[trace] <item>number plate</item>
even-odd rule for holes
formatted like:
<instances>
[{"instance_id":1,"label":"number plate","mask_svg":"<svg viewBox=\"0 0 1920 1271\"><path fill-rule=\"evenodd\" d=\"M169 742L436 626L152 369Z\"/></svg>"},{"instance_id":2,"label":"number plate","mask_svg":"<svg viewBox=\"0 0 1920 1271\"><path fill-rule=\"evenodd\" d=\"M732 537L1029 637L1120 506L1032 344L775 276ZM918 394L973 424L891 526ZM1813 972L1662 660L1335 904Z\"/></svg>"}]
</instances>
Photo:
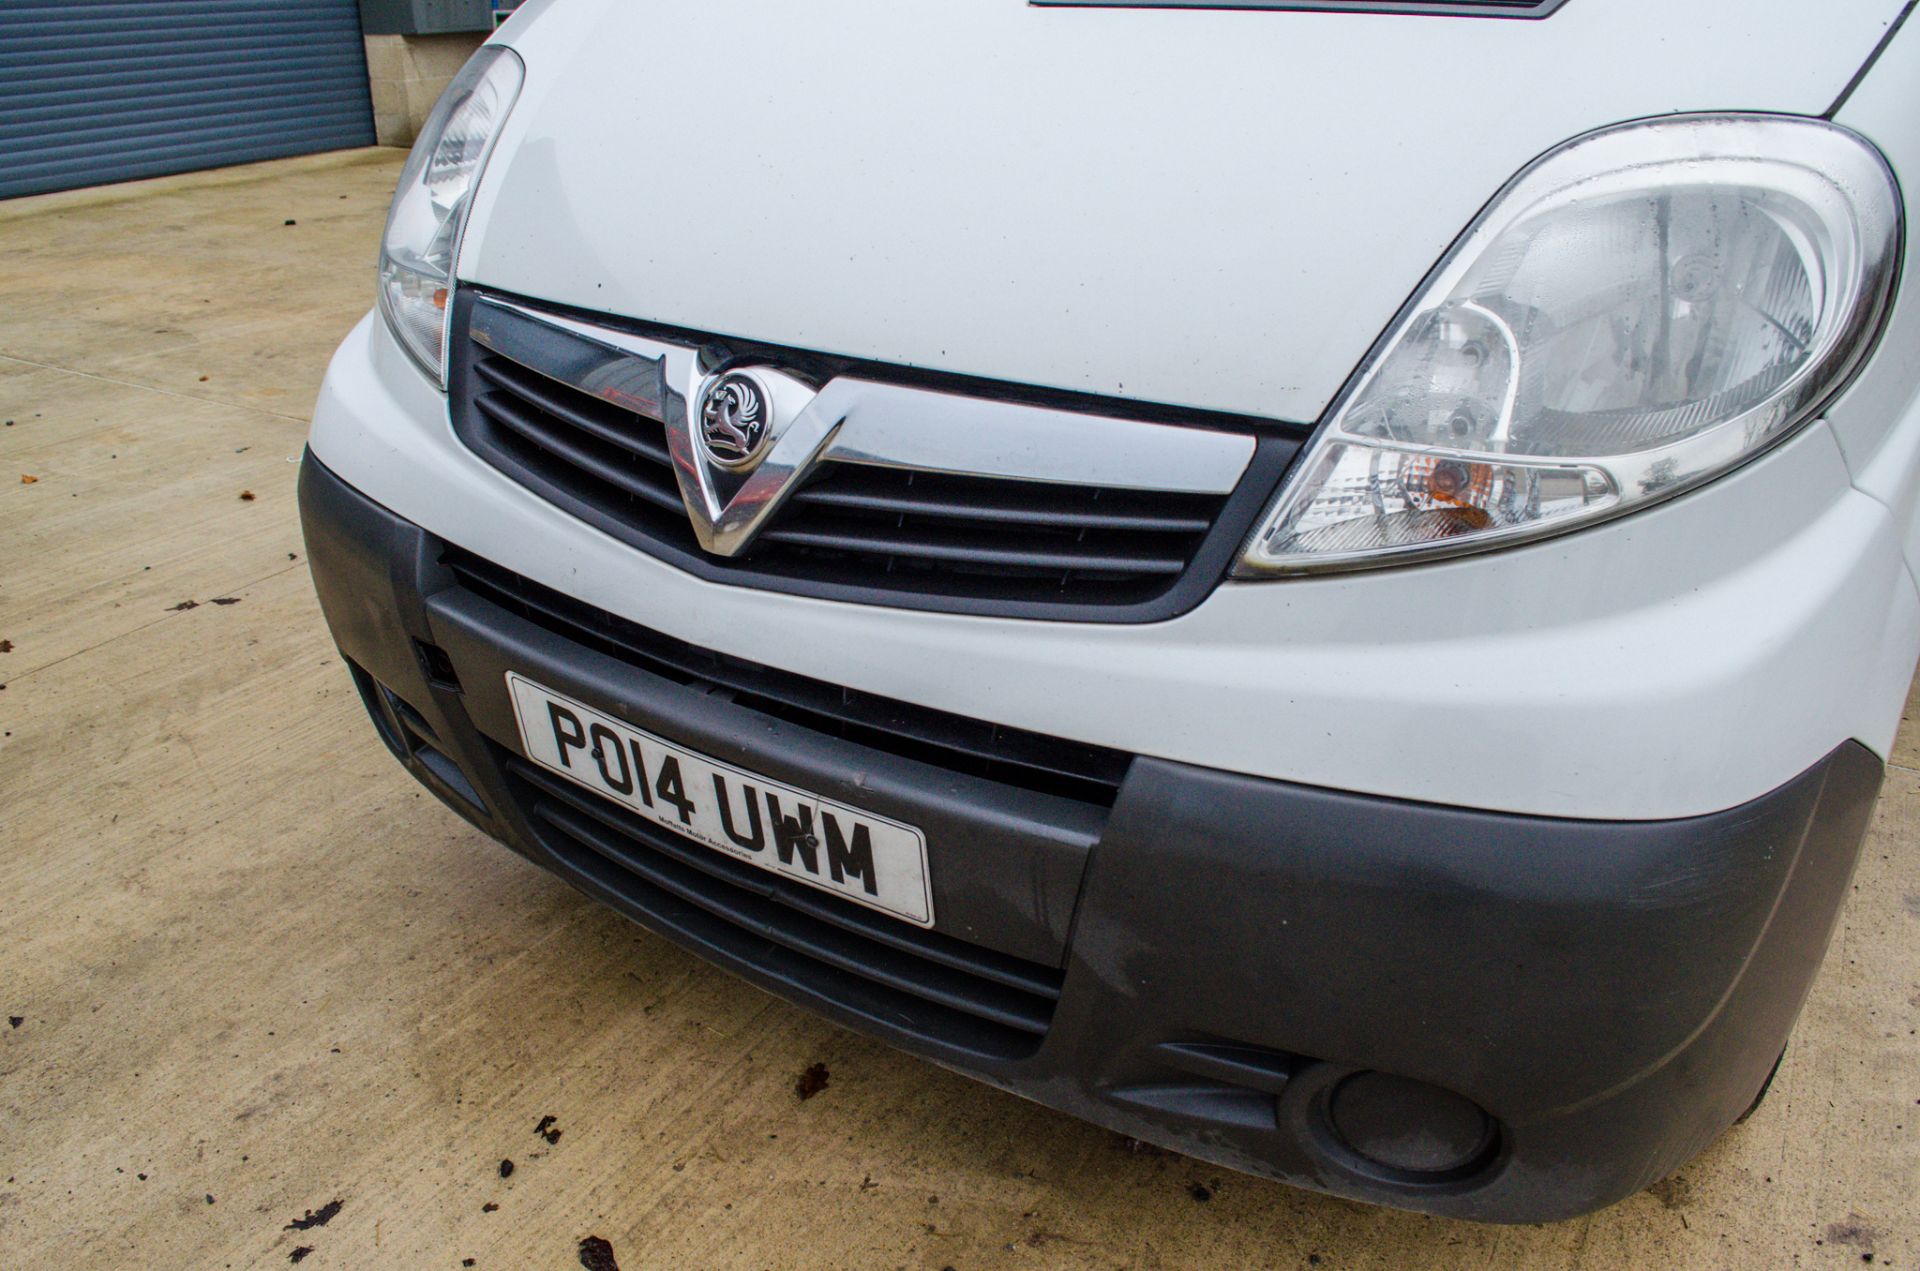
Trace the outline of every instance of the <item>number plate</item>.
<instances>
[{"instance_id":1,"label":"number plate","mask_svg":"<svg viewBox=\"0 0 1920 1271\"><path fill-rule=\"evenodd\" d=\"M532 761L650 820L719 852L926 928L933 920L924 835L920 829L840 804L679 747L509 671L507 681L525 753Z\"/></svg>"}]
</instances>

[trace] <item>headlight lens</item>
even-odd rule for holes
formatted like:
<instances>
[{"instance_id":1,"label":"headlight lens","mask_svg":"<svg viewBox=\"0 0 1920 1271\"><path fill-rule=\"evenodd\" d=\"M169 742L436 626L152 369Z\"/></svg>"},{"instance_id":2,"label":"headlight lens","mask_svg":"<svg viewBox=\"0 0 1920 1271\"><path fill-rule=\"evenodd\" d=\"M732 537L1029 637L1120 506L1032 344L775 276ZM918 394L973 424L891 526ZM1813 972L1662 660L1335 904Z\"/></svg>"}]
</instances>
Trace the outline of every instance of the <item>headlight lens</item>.
<instances>
[{"instance_id":1,"label":"headlight lens","mask_svg":"<svg viewBox=\"0 0 1920 1271\"><path fill-rule=\"evenodd\" d=\"M473 193L494 143L520 88L525 70L518 56L505 47L490 44L478 50L449 85L426 120L401 175L388 218L379 266L379 306L398 339L435 381L444 386L447 328L454 268Z\"/></svg>"},{"instance_id":2,"label":"headlight lens","mask_svg":"<svg viewBox=\"0 0 1920 1271\"><path fill-rule=\"evenodd\" d=\"M1469 552L1556 533L1668 497L1727 471L1810 419L1858 365L1887 305L1899 243L1900 204L1892 176L1878 153L1852 133L1820 121L1746 116L1684 117L1611 129L1574 142L1529 167L1484 211L1348 387L1247 547L1241 576L1356 568Z\"/></svg>"}]
</instances>

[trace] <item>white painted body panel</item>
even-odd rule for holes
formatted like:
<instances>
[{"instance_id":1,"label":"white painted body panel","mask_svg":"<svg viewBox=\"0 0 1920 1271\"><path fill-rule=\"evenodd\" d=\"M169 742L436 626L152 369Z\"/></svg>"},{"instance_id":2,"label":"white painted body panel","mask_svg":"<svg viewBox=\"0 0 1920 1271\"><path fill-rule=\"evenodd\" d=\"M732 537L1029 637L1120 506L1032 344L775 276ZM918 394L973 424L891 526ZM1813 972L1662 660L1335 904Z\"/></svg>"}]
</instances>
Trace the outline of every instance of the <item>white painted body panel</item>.
<instances>
[{"instance_id":1,"label":"white painted body panel","mask_svg":"<svg viewBox=\"0 0 1920 1271\"><path fill-rule=\"evenodd\" d=\"M1690 0L1683 22L1669 0L1575 0L1546 22L1266 13L1031 10L1018 0L826 0L802 7L720 0L698 6L571 0L505 30L527 61L527 85L482 186L459 274L530 297L736 336L1002 379L1299 420L1316 418L1447 245L1517 169L1566 138L1619 119L1683 110L1827 111L1900 11L1900 0ZM1907 560L1920 541L1920 280L1908 278L1880 353L1830 416L1731 476L1654 509L1537 545L1416 568L1224 586L1183 618L1144 626L1033 622L849 605L703 582L572 519L475 457L454 438L445 401L371 317L337 354L314 418L313 453L363 493L448 540L568 594L684 640L872 693L1142 754L1343 790L1520 813L1615 819L1678 817L1729 808L1777 787L1850 738L1888 754L1920 645L1920 601ZM1910 189L1920 184L1920 22L1896 41L1840 118L1881 144ZM715 90L714 58L736 86Z\"/></svg>"},{"instance_id":2,"label":"white painted body panel","mask_svg":"<svg viewBox=\"0 0 1920 1271\"><path fill-rule=\"evenodd\" d=\"M1618 819L1676 817L1726 808L1775 788L1851 737L1887 754L1920 644L1920 608L1887 507L1853 488L1833 435L1821 424L1719 483L1641 514L1542 544L1435 566L1282 582L1227 584L1184 618L1142 627L979 618L829 602L701 581L582 524L481 461L455 439L443 399L371 316L338 352L313 421L313 453L361 492L448 540L552 587L681 639L854 688L1011 725L1195 764L1359 792L1513 812Z\"/></svg>"},{"instance_id":3,"label":"white painted body panel","mask_svg":"<svg viewBox=\"0 0 1920 1271\"><path fill-rule=\"evenodd\" d=\"M1913 194L1920 189L1920 21L1908 21L1837 119L1878 144L1907 195L1909 207L1908 247L1898 300L1882 340L1881 350L1850 390L1831 406L1828 414L1859 488L1888 505L1904 532L1908 561L1920 562L1920 269L1914 247Z\"/></svg>"},{"instance_id":4,"label":"white painted body panel","mask_svg":"<svg viewBox=\"0 0 1920 1271\"><path fill-rule=\"evenodd\" d=\"M458 272L525 296L730 336L1012 381L1312 422L1421 279L1500 185L1541 152L1602 125L1679 110L1743 110L1826 112L1903 6L1894 0L1574 0L1544 22L1343 13L1030 8L1023 0L569 1L508 35L527 63L526 83L477 201Z\"/></svg>"}]
</instances>

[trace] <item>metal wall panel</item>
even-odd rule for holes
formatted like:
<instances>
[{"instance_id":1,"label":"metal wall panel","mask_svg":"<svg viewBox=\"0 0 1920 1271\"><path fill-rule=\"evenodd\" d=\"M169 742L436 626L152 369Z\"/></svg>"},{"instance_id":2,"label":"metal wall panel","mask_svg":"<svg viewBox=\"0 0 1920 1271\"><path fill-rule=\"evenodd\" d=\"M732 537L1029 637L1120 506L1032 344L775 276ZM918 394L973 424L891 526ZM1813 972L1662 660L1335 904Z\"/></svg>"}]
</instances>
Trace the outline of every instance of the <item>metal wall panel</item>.
<instances>
[{"instance_id":1,"label":"metal wall panel","mask_svg":"<svg viewBox=\"0 0 1920 1271\"><path fill-rule=\"evenodd\" d=\"M375 143L366 66L355 0L0 0L0 198Z\"/></svg>"},{"instance_id":2,"label":"metal wall panel","mask_svg":"<svg viewBox=\"0 0 1920 1271\"><path fill-rule=\"evenodd\" d=\"M401 34L407 35L489 31L495 27L493 0L360 0L361 22L366 35Z\"/></svg>"}]
</instances>

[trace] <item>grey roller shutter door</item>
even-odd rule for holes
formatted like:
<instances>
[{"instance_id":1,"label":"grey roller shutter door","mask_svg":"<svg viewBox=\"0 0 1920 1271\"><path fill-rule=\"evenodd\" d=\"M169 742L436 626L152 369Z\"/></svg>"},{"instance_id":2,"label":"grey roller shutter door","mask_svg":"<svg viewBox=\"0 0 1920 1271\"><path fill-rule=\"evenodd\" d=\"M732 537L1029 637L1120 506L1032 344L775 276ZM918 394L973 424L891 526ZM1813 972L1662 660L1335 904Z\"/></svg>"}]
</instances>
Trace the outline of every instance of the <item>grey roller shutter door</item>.
<instances>
[{"instance_id":1,"label":"grey roller shutter door","mask_svg":"<svg viewBox=\"0 0 1920 1271\"><path fill-rule=\"evenodd\" d=\"M374 143L366 66L355 0L0 0L0 198Z\"/></svg>"}]
</instances>

